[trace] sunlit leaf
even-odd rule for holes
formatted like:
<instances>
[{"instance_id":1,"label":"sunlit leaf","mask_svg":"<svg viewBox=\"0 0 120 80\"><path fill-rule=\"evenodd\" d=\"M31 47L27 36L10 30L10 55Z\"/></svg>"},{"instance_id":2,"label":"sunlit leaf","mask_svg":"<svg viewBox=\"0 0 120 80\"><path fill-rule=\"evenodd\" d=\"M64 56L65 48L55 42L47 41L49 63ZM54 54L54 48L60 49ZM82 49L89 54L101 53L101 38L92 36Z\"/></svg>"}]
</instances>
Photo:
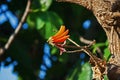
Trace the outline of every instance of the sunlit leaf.
<instances>
[{"instance_id":1,"label":"sunlit leaf","mask_svg":"<svg viewBox=\"0 0 120 80\"><path fill-rule=\"evenodd\" d=\"M39 16L36 21L36 23L37 29L41 29L45 24L45 20L44 22Z\"/></svg>"},{"instance_id":2,"label":"sunlit leaf","mask_svg":"<svg viewBox=\"0 0 120 80\"><path fill-rule=\"evenodd\" d=\"M78 79L81 80L91 80L92 76L91 78L91 73L92 73L90 65L87 63L85 63L82 67L81 73L79 75Z\"/></svg>"},{"instance_id":3,"label":"sunlit leaf","mask_svg":"<svg viewBox=\"0 0 120 80\"><path fill-rule=\"evenodd\" d=\"M48 10L51 5L53 0L33 0L32 3L31 12L44 12Z\"/></svg>"},{"instance_id":4,"label":"sunlit leaf","mask_svg":"<svg viewBox=\"0 0 120 80\"><path fill-rule=\"evenodd\" d=\"M46 11L50 6L52 2L52 0L40 0L41 10L42 11Z\"/></svg>"},{"instance_id":5,"label":"sunlit leaf","mask_svg":"<svg viewBox=\"0 0 120 80\"><path fill-rule=\"evenodd\" d=\"M108 48L105 48L104 51L104 56L106 60L110 60L109 59L111 55L110 54L110 52Z\"/></svg>"},{"instance_id":6,"label":"sunlit leaf","mask_svg":"<svg viewBox=\"0 0 120 80\"><path fill-rule=\"evenodd\" d=\"M107 47L109 43L107 39L105 43L106 45Z\"/></svg>"}]
</instances>

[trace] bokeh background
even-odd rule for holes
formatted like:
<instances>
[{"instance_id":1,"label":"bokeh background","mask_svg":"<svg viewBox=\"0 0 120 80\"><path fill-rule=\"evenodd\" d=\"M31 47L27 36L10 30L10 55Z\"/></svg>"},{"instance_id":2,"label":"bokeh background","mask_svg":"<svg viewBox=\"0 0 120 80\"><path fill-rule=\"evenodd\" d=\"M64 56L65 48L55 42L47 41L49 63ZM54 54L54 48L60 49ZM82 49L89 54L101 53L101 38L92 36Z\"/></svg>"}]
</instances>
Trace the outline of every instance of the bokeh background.
<instances>
[{"instance_id":1,"label":"bokeh background","mask_svg":"<svg viewBox=\"0 0 120 80\"><path fill-rule=\"evenodd\" d=\"M91 66L88 61L89 61L89 56L82 52L80 53L68 54L64 53L63 55L59 55L59 51L57 48L53 47L46 42L49 37L56 33L56 32L60 27L61 25L65 25L69 30L70 38L76 42L80 45L85 46L83 45L87 45L79 41L81 36L89 40L96 40L96 44L91 47L90 50L96 55L98 54L96 50L99 48L103 54L103 55L107 61L108 58L110 53L108 49L108 43L106 39L106 35L105 33L97 21L92 12L83 7L82 6L70 3L63 3L57 2L54 0L31 0L31 11L28 15L26 20L22 26L22 28L9 48L3 55L0 55L0 80L91 80L92 78L92 73ZM27 0L0 0L0 47L4 47L10 35L13 33L17 26L24 12L27 2Z\"/></svg>"}]
</instances>

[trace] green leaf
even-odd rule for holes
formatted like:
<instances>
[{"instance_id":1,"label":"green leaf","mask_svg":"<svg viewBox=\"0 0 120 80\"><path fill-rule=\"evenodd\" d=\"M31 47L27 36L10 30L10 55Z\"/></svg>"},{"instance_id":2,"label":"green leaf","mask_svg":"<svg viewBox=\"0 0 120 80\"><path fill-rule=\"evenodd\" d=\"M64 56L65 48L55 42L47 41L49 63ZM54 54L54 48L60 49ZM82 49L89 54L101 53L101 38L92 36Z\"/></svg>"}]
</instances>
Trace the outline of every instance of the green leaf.
<instances>
[{"instance_id":1,"label":"green leaf","mask_svg":"<svg viewBox=\"0 0 120 80\"><path fill-rule=\"evenodd\" d=\"M27 21L30 27L31 25L32 29L34 27L39 31L40 35L41 35L46 39L47 39L51 36L57 32L54 31L57 31L57 27L60 27L63 23L63 21L61 19L56 13L52 12L38 12L40 13L36 12L38 13L33 13L29 14Z\"/></svg>"},{"instance_id":2,"label":"green leaf","mask_svg":"<svg viewBox=\"0 0 120 80\"><path fill-rule=\"evenodd\" d=\"M111 55L110 56L110 52L108 48L105 48L104 51L104 56L107 61L108 61Z\"/></svg>"},{"instance_id":3,"label":"green leaf","mask_svg":"<svg viewBox=\"0 0 120 80\"><path fill-rule=\"evenodd\" d=\"M45 25L45 21L43 21L39 16L36 21L36 25L37 27L35 28L40 29Z\"/></svg>"},{"instance_id":4,"label":"green leaf","mask_svg":"<svg viewBox=\"0 0 120 80\"><path fill-rule=\"evenodd\" d=\"M107 39L105 43L106 45L107 47L109 43Z\"/></svg>"},{"instance_id":5,"label":"green leaf","mask_svg":"<svg viewBox=\"0 0 120 80\"><path fill-rule=\"evenodd\" d=\"M69 74L66 80L91 80L92 78L92 71L89 63L85 63L85 64L81 66L80 63L77 63L77 65L73 70L70 75Z\"/></svg>"},{"instance_id":6,"label":"green leaf","mask_svg":"<svg viewBox=\"0 0 120 80\"><path fill-rule=\"evenodd\" d=\"M91 47L93 47L93 53L96 53L97 48L98 48L102 47L106 45L106 43L97 43Z\"/></svg>"},{"instance_id":7,"label":"green leaf","mask_svg":"<svg viewBox=\"0 0 120 80\"><path fill-rule=\"evenodd\" d=\"M90 63L85 63L82 67L81 73L79 75L78 79L81 80L91 80L92 77L91 76L92 73L91 68L89 64Z\"/></svg>"},{"instance_id":8,"label":"green leaf","mask_svg":"<svg viewBox=\"0 0 120 80\"><path fill-rule=\"evenodd\" d=\"M58 49L56 47L52 47L51 51L51 55L53 55L57 53Z\"/></svg>"},{"instance_id":9,"label":"green leaf","mask_svg":"<svg viewBox=\"0 0 120 80\"><path fill-rule=\"evenodd\" d=\"M63 24L63 22L61 18L54 12L50 12L46 13L48 14L48 20L53 24L56 26L59 26Z\"/></svg>"},{"instance_id":10,"label":"green leaf","mask_svg":"<svg viewBox=\"0 0 120 80\"><path fill-rule=\"evenodd\" d=\"M108 75L104 75L104 80L109 80L107 76Z\"/></svg>"},{"instance_id":11,"label":"green leaf","mask_svg":"<svg viewBox=\"0 0 120 80\"><path fill-rule=\"evenodd\" d=\"M39 30L40 35L41 35L46 39L47 39L54 34L54 30L56 30L56 27L49 22L47 22L41 30Z\"/></svg>"},{"instance_id":12,"label":"green leaf","mask_svg":"<svg viewBox=\"0 0 120 80\"><path fill-rule=\"evenodd\" d=\"M58 61L60 62L65 63L68 61L69 57L69 55L64 55L64 54L58 57ZM59 55L59 53L57 54Z\"/></svg>"},{"instance_id":13,"label":"green leaf","mask_svg":"<svg viewBox=\"0 0 120 80\"><path fill-rule=\"evenodd\" d=\"M33 22L31 19L31 15L28 15L27 20L27 24L28 22L29 26L35 26L34 20Z\"/></svg>"},{"instance_id":14,"label":"green leaf","mask_svg":"<svg viewBox=\"0 0 120 80\"><path fill-rule=\"evenodd\" d=\"M48 10L48 9L50 6L52 2L52 0L40 0L41 10L42 11L44 11Z\"/></svg>"},{"instance_id":15,"label":"green leaf","mask_svg":"<svg viewBox=\"0 0 120 80\"><path fill-rule=\"evenodd\" d=\"M31 12L35 13L38 12L44 12L48 10L52 3L52 0L33 0L31 10Z\"/></svg>"},{"instance_id":16,"label":"green leaf","mask_svg":"<svg viewBox=\"0 0 120 80\"><path fill-rule=\"evenodd\" d=\"M46 12L41 14L40 14L36 22L37 25L36 26L37 29L41 29L39 31L42 36L46 39L47 39L51 36L57 32L54 31L57 31L57 27L63 24L62 20L61 19L56 13L52 12Z\"/></svg>"}]
</instances>

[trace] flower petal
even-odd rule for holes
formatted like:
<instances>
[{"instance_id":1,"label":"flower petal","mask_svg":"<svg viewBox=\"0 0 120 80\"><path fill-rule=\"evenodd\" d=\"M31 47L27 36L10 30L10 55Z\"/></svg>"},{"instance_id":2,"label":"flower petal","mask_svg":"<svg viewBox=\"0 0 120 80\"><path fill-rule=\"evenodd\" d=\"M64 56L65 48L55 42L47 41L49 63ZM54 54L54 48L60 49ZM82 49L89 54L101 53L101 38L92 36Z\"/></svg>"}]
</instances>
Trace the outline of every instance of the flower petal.
<instances>
[{"instance_id":1,"label":"flower petal","mask_svg":"<svg viewBox=\"0 0 120 80\"><path fill-rule=\"evenodd\" d=\"M53 37L52 35L53 38L58 36L62 34L65 30L65 26L62 25L60 28L60 29Z\"/></svg>"},{"instance_id":2,"label":"flower petal","mask_svg":"<svg viewBox=\"0 0 120 80\"><path fill-rule=\"evenodd\" d=\"M53 39L54 44L55 43L60 43L64 42L68 37L69 39L69 35L65 36L64 36L58 39L54 39L56 40Z\"/></svg>"},{"instance_id":3,"label":"flower petal","mask_svg":"<svg viewBox=\"0 0 120 80\"><path fill-rule=\"evenodd\" d=\"M69 31L68 28L65 32L60 35L56 36L57 37L52 37L53 40L58 39L67 35Z\"/></svg>"},{"instance_id":4,"label":"flower petal","mask_svg":"<svg viewBox=\"0 0 120 80\"><path fill-rule=\"evenodd\" d=\"M53 40L51 36L47 41L47 42L53 46L54 46Z\"/></svg>"}]
</instances>

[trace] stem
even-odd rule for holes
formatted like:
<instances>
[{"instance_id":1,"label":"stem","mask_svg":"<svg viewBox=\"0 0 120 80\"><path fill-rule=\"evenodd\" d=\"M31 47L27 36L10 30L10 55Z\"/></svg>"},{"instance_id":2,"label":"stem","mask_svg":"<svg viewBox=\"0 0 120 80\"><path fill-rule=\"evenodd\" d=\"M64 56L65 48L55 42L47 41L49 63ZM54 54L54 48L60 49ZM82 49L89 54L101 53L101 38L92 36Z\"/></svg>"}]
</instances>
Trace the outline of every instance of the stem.
<instances>
[{"instance_id":1,"label":"stem","mask_svg":"<svg viewBox=\"0 0 120 80\"><path fill-rule=\"evenodd\" d=\"M8 49L15 38L16 34L17 35L21 28L23 23L25 20L29 12L30 4L31 6L31 1L29 0L27 2L26 8L21 20L18 25L13 34L12 33L4 47L0 49L0 55L2 55L5 51L6 50Z\"/></svg>"},{"instance_id":2,"label":"stem","mask_svg":"<svg viewBox=\"0 0 120 80\"><path fill-rule=\"evenodd\" d=\"M79 45L74 41L72 39L68 38L68 40L78 47L80 47L80 45Z\"/></svg>"},{"instance_id":3,"label":"stem","mask_svg":"<svg viewBox=\"0 0 120 80\"><path fill-rule=\"evenodd\" d=\"M84 51L80 49L80 50L69 51L65 51L65 53L75 53Z\"/></svg>"}]
</instances>

